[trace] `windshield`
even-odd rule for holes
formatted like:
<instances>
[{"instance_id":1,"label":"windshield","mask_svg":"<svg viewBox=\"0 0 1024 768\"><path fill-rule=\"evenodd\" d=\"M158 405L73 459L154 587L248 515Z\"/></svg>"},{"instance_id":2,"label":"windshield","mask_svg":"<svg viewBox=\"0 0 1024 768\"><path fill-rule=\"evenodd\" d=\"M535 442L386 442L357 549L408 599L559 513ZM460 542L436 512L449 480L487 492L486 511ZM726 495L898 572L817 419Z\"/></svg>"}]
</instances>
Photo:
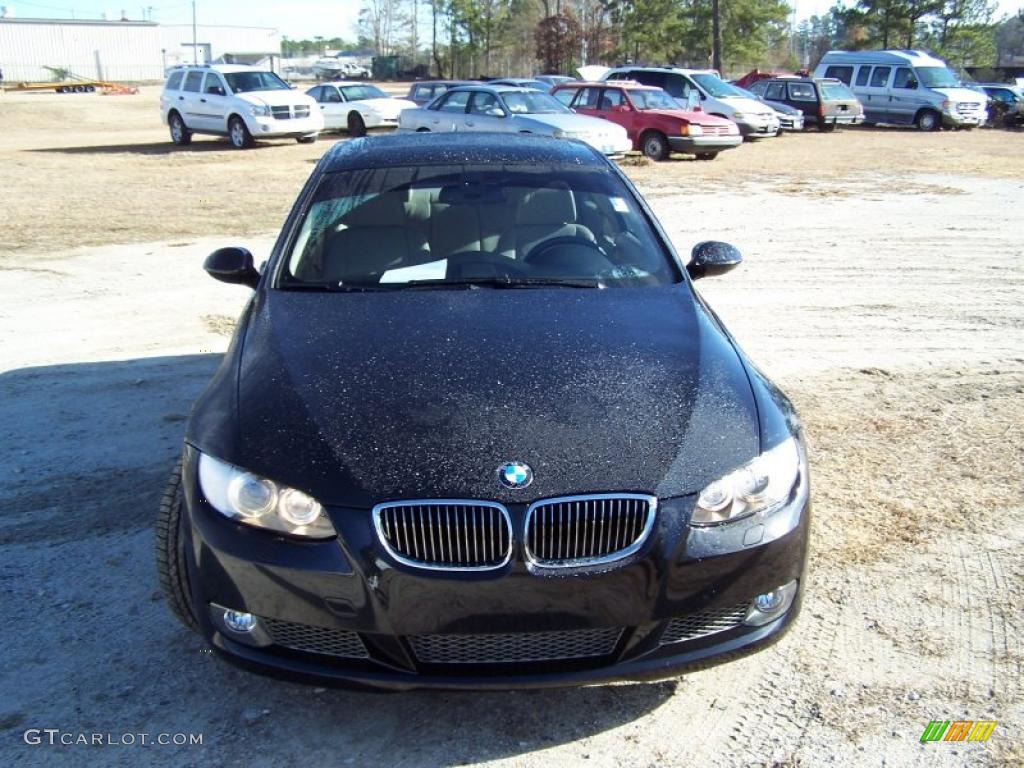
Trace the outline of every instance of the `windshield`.
<instances>
[{"instance_id":1,"label":"windshield","mask_svg":"<svg viewBox=\"0 0 1024 768\"><path fill-rule=\"evenodd\" d=\"M658 89L656 90L629 90L629 96L638 110L653 110L657 109L670 110L680 109L678 103L667 93L664 90Z\"/></svg>"},{"instance_id":2,"label":"windshield","mask_svg":"<svg viewBox=\"0 0 1024 768\"><path fill-rule=\"evenodd\" d=\"M920 82L923 86L931 88L954 87L958 87L960 83L957 77L952 71L945 67L915 67L914 70Z\"/></svg>"},{"instance_id":3,"label":"windshield","mask_svg":"<svg viewBox=\"0 0 1024 768\"><path fill-rule=\"evenodd\" d=\"M421 287L527 287L552 285L587 288L655 286L678 282L681 277L630 190L610 171L561 166L444 165L353 170L325 175L297 226L279 282L281 289L358 290L390 290Z\"/></svg>"},{"instance_id":4,"label":"windshield","mask_svg":"<svg viewBox=\"0 0 1024 768\"><path fill-rule=\"evenodd\" d=\"M341 88L342 93L347 101L353 101L380 98L389 98L389 96L378 87L371 85L357 85L355 86L345 86Z\"/></svg>"},{"instance_id":5,"label":"windshield","mask_svg":"<svg viewBox=\"0 0 1024 768\"><path fill-rule=\"evenodd\" d=\"M285 89L290 89L289 85L272 72L264 71L239 72L223 74L233 94L238 93Z\"/></svg>"},{"instance_id":6,"label":"windshield","mask_svg":"<svg viewBox=\"0 0 1024 768\"><path fill-rule=\"evenodd\" d=\"M821 83L820 87L823 100L833 101L846 100L854 100L857 98L850 89L845 85L841 83Z\"/></svg>"},{"instance_id":7,"label":"windshield","mask_svg":"<svg viewBox=\"0 0 1024 768\"><path fill-rule=\"evenodd\" d=\"M530 91L522 92L509 91L500 94L511 114L532 114L565 113L572 111L566 107L547 93Z\"/></svg>"},{"instance_id":8,"label":"windshield","mask_svg":"<svg viewBox=\"0 0 1024 768\"><path fill-rule=\"evenodd\" d=\"M737 88L725 82L715 75L706 73L691 75L692 79L711 96L716 98L729 97L735 97L744 95Z\"/></svg>"}]
</instances>

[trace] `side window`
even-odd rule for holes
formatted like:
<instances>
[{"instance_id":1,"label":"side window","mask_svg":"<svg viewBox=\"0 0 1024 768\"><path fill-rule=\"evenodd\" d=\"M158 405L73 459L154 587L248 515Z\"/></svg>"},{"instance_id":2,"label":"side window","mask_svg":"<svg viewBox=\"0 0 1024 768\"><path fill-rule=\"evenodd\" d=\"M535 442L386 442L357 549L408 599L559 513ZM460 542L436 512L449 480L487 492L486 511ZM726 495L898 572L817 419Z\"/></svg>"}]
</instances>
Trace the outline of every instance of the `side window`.
<instances>
[{"instance_id":1,"label":"side window","mask_svg":"<svg viewBox=\"0 0 1024 768\"><path fill-rule=\"evenodd\" d=\"M839 80L848 85L851 83L853 74L853 66L829 66L826 70L824 77L829 78L834 78Z\"/></svg>"},{"instance_id":2,"label":"side window","mask_svg":"<svg viewBox=\"0 0 1024 768\"><path fill-rule=\"evenodd\" d=\"M664 76L666 84L665 89L669 94L675 98L686 101L689 97L690 92L695 89L689 80L685 76L674 74Z\"/></svg>"},{"instance_id":3,"label":"side window","mask_svg":"<svg viewBox=\"0 0 1024 768\"><path fill-rule=\"evenodd\" d=\"M323 96L322 101L326 103L340 103L344 101L342 96L338 89L332 86L323 86Z\"/></svg>"},{"instance_id":4,"label":"side window","mask_svg":"<svg viewBox=\"0 0 1024 768\"><path fill-rule=\"evenodd\" d=\"M415 88L413 95L413 98L417 100L429 100L433 95L433 86L427 85L420 85Z\"/></svg>"},{"instance_id":5,"label":"side window","mask_svg":"<svg viewBox=\"0 0 1024 768\"><path fill-rule=\"evenodd\" d=\"M573 88L564 88L553 93L554 98L567 107L571 105L574 98L579 91L579 89Z\"/></svg>"},{"instance_id":6,"label":"side window","mask_svg":"<svg viewBox=\"0 0 1024 768\"><path fill-rule=\"evenodd\" d=\"M757 95L763 97L767 89L768 85L767 81L763 80L758 80L748 86L746 89Z\"/></svg>"},{"instance_id":7,"label":"side window","mask_svg":"<svg viewBox=\"0 0 1024 768\"><path fill-rule=\"evenodd\" d=\"M593 87L579 89L579 94L573 105L575 108L595 110L599 109L599 99L600 89Z\"/></svg>"},{"instance_id":8,"label":"side window","mask_svg":"<svg viewBox=\"0 0 1024 768\"><path fill-rule=\"evenodd\" d=\"M311 89L306 93L317 102L322 102L323 86L317 86Z\"/></svg>"},{"instance_id":9,"label":"side window","mask_svg":"<svg viewBox=\"0 0 1024 768\"><path fill-rule=\"evenodd\" d=\"M910 68L901 67L896 70L894 78L893 88L912 89L917 87L917 82L913 72Z\"/></svg>"},{"instance_id":10,"label":"side window","mask_svg":"<svg viewBox=\"0 0 1024 768\"><path fill-rule=\"evenodd\" d=\"M196 93L200 92L201 84L203 79L204 73L200 71L193 70L188 72L187 76L184 83L183 90Z\"/></svg>"},{"instance_id":11,"label":"side window","mask_svg":"<svg viewBox=\"0 0 1024 768\"><path fill-rule=\"evenodd\" d=\"M473 114L486 115L489 110L500 107L496 97L493 94L485 92L474 92L472 95L468 112Z\"/></svg>"},{"instance_id":12,"label":"side window","mask_svg":"<svg viewBox=\"0 0 1024 768\"><path fill-rule=\"evenodd\" d=\"M184 76L184 72L179 70L172 73L168 79L165 88L169 90L179 90Z\"/></svg>"},{"instance_id":13,"label":"side window","mask_svg":"<svg viewBox=\"0 0 1024 768\"><path fill-rule=\"evenodd\" d=\"M788 87L790 99L797 101L817 102L817 98L813 84L809 83L790 83Z\"/></svg>"},{"instance_id":14,"label":"side window","mask_svg":"<svg viewBox=\"0 0 1024 768\"><path fill-rule=\"evenodd\" d=\"M616 106L621 106L624 102L622 92L618 89L605 88L602 93L600 103L600 110L609 110Z\"/></svg>"},{"instance_id":15,"label":"side window","mask_svg":"<svg viewBox=\"0 0 1024 768\"><path fill-rule=\"evenodd\" d=\"M445 112L464 113L471 93L467 91L459 91L449 94L443 98L438 108L441 111Z\"/></svg>"},{"instance_id":16,"label":"side window","mask_svg":"<svg viewBox=\"0 0 1024 768\"><path fill-rule=\"evenodd\" d=\"M211 72L207 73L203 88L203 94L220 95L226 95L225 85L218 74Z\"/></svg>"},{"instance_id":17,"label":"side window","mask_svg":"<svg viewBox=\"0 0 1024 768\"><path fill-rule=\"evenodd\" d=\"M665 85L666 81L666 73L645 71L634 71L620 79L632 79L642 84L665 88L668 90Z\"/></svg>"},{"instance_id":18,"label":"side window","mask_svg":"<svg viewBox=\"0 0 1024 768\"><path fill-rule=\"evenodd\" d=\"M785 87L783 83L772 83L762 90L764 91L763 98L771 100L785 100Z\"/></svg>"},{"instance_id":19,"label":"side window","mask_svg":"<svg viewBox=\"0 0 1024 768\"><path fill-rule=\"evenodd\" d=\"M859 67L856 80L856 86L868 86L871 67L866 65L864 65Z\"/></svg>"},{"instance_id":20,"label":"side window","mask_svg":"<svg viewBox=\"0 0 1024 768\"><path fill-rule=\"evenodd\" d=\"M635 73L623 72L615 72L608 76L607 80L621 80L636 79Z\"/></svg>"},{"instance_id":21,"label":"side window","mask_svg":"<svg viewBox=\"0 0 1024 768\"><path fill-rule=\"evenodd\" d=\"M870 87L885 87L888 81L892 67L884 66L875 66L872 72L870 83Z\"/></svg>"}]
</instances>

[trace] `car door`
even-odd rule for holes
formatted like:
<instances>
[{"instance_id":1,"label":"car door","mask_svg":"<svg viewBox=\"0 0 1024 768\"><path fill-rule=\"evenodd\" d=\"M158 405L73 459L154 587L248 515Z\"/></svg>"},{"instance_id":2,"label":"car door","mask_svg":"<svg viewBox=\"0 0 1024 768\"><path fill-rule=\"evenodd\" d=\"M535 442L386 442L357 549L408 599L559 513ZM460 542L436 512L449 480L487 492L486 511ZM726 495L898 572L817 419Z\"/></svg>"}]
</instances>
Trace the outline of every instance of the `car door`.
<instances>
[{"instance_id":1,"label":"car door","mask_svg":"<svg viewBox=\"0 0 1024 768\"><path fill-rule=\"evenodd\" d=\"M338 130L347 129L347 120L348 110L343 96L336 85L330 84L321 85L319 97L315 97L319 104L324 118L325 130Z\"/></svg>"},{"instance_id":2,"label":"car door","mask_svg":"<svg viewBox=\"0 0 1024 768\"><path fill-rule=\"evenodd\" d=\"M601 88L597 87L585 87L576 90L574 99L569 106L579 114L595 117L600 117L599 109Z\"/></svg>"},{"instance_id":3,"label":"car door","mask_svg":"<svg viewBox=\"0 0 1024 768\"><path fill-rule=\"evenodd\" d=\"M897 67L893 76L890 100L892 119L897 122L909 124L913 123L919 109L928 102L922 95L916 76L912 68L908 67Z\"/></svg>"},{"instance_id":4,"label":"car door","mask_svg":"<svg viewBox=\"0 0 1024 768\"><path fill-rule=\"evenodd\" d=\"M891 106L891 96L889 85L893 68L887 65L881 66L877 65L872 67L867 85L862 88L862 92L866 98L861 100L865 110L866 118L869 122L882 122L889 123L894 122Z\"/></svg>"},{"instance_id":5,"label":"car door","mask_svg":"<svg viewBox=\"0 0 1024 768\"><path fill-rule=\"evenodd\" d=\"M198 99L196 110L198 117L197 124L201 130L217 132L226 132L229 109L229 99L224 81L218 73L210 71L206 73Z\"/></svg>"},{"instance_id":6,"label":"car door","mask_svg":"<svg viewBox=\"0 0 1024 768\"><path fill-rule=\"evenodd\" d=\"M784 102L801 110L808 121L818 121L818 97L813 83L807 82L790 82L786 84L787 90L787 97Z\"/></svg>"},{"instance_id":7,"label":"car door","mask_svg":"<svg viewBox=\"0 0 1024 768\"><path fill-rule=\"evenodd\" d=\"M619 88L603 88L600 94L596 116L608 120L625 128L630 139L635 139L637 127L637 113L630 103L623 90Z\"/></svg>"},{"instance_id":8,"label":"car door","mask_svg":"<svg viewBox=\"0 0 1024 768\"><path fill-rule=\"evenodd\" d=\"M203 127L202 102L200 102L204 72L200 70L189 70L185 78L181 91L178 95L178 101L185 123L190 130L208 130Z\"/></svg>"},{"instance_id":9,"label":"car door","mask_svg":"<svg viewBox=\"0 0 1024 768\"><path fill-rule=\"evenodd\" d=\"M487 91L478 91L471 93L463 123L466 131L475 132L504 132L508 130L506 111L495 94Z\"/></svg>"},{"instance_id":10,"label":"car door","mask_svg":"<svg viewBox=\"0 0 1024 768\"><path fill-rule=\"evenodd\" d=\"M786 83L782 82L771 82L761 81L764 85L759 95L766 100L780 102L801 110L807 116L806 110L803 109L807 105L794 103L789 97L786 88ZM758 83L753 84L758 86Z\"/></svg>"},{"instance_id":11,"label":"car door","mask_svg":"<svg viewBox=\"0 0 1024 768\"><path fill-rule=\"evenodd\" d=\"M437 108L430 110L424 127L432 131L456 132L466 130L465 121L465 113L472 91L450 91L439 100Z\"/></svg>"}]
</instances>

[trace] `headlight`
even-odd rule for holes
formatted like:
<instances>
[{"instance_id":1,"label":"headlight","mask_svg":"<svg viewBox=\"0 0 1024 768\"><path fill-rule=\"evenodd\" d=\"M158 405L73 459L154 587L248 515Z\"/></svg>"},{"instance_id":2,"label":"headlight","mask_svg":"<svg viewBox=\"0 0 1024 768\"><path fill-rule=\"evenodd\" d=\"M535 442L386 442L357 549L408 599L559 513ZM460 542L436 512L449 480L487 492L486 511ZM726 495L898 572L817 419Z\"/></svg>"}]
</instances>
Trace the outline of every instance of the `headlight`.
<instances>
[{"instance_id":1,"label":"headlight","mask_svg":"<svg viewBox=\"0 0 1024 768\"><path fill-rule=\"evenodd\" d=\"M250 107L250 111L253 116L260 117L265 117L271 115L271 108L268 106L258 105L254 105Z\"/></svg>"},{"instance_id":2,"label":"headlight","mask_svg":"<svg viewBox=\"0 0 1024 768\"><path fill-rule=\"evenodd\" d=\"M201 452L198 465L200 488L207 502L223 515L252 526L310 538L329 538L336 535L335 529L317 501L305 493L253 474Z\"/></svg>"},{"instance_id":3,"label":"headlight","mask_svg":"<svg viewBox=\"0 0 1024 768\"><path fill-rule=\"evenodd\" d=\"M728 522L755 514L765 515L773 511L788 500L799 477L800 467L800 455L795 438L791 437L782 443L757 457L745 465L706 486L699 496L691 521L695 525L705 526Z\"/></svg>"},{"instance_id":4,"label":"headlight","mask_svg":"<svg viewBox=\"0 0 1024 768\"><path fill-rule=\"evenodd\" d=\"M684 125L681 131L682 135L697 136L703 136L703 130L700 125L692 124Z\"/></svg>"}]
</instances>

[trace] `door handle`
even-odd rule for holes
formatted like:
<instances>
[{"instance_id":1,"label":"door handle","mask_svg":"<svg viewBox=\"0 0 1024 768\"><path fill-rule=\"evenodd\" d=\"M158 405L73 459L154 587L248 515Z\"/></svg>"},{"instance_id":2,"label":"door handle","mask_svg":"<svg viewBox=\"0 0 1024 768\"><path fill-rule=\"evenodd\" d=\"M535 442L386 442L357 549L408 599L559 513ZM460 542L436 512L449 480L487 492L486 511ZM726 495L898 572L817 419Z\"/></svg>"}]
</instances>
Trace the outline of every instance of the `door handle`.
<instances>
[{"instance_id":1,"label":"door handle","mask_svg":"<svg viewBox=\"0 0 1024 768\"><path fill-rule=\"evenodd\" d=\"M179 95L178 99L180 100L184 100L184 97L183 96Z\"/></svg>"},{"instance_id":2,"label":"door handle","mask_svg":"<svg viewBox=\"0 0 1024 768\"><path fill-rule=\"evenodd\" d=\"M465 120L465 125L468 127L474 127L475 123L472 122L467 120L466 122Z\"/></svg>"},{"instance_id":3,"label":"door handle","mask_svg":"<svg viewBox=\"0 0 1024 768\"><path fill-rule=\"evenodd\" d=\"M202 103L206 103L207 100L205 98L201 98L200 100Z\"/></svg>"}]
</instances>

